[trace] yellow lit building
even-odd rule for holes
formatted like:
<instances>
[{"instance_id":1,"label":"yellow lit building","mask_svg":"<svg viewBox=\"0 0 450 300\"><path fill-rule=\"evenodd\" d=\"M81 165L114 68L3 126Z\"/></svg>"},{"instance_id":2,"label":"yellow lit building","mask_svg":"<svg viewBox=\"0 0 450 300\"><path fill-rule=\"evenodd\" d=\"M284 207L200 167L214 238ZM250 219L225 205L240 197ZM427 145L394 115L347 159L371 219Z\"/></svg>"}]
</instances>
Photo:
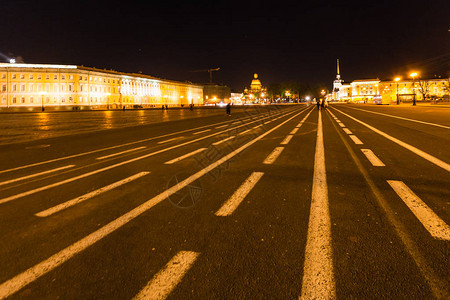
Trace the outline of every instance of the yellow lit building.
<instances>
[{"instance_id":1,"label":"yellow lit building","mask_svg":"<svg viewBox=\"0 0 450 300\"><path fill-rule=\"evenodd\" d=\"M431 79L423 80L420 79L414 80L384 81L380 82L380 90L383 104L392 104L397 102L397 93L398 95L399 102L412 102L415 96L417 102L424 101L424 94L425 96L425 101L430 101L441 100L449 96L450 79Z\"/></svg>"},{"instance_id":2,"label":"yellow lit building","mask_svg":"<svg viewBox=\"0 0 450 300\"><path fill-rule=\"evenodd\" d=\"M64 107L76 109L106 109L144 107L155 107L163 105L176 106L193 104L198 105L203 103L203 86L194 84L161 79L141 74L123 73L114 71L71 65L31 64L0 63L0 107Z\"/></svg>"},{"instance_id":3,"label":"yellow lit building","mask_svg":"<svg viewBox=\"0 0 450 300\"><path fill-rule=\"evenodd\" d=\"M368 79L366 80L356 80L351 83L351 99L348 100L352 102L357 102L372 103L376 101L381 99L379 91L379 87L380 79Z\"/></svg>"},{"instance_id":4,"label":"yellow lit building","mask_svg":"<svg viewBox=\"0 0 450 300\"><path fill-rule=\"evenodd\" d=\"M254 79L252 80L249 91L246 87L244 90L244 100L247 102L258 102L263 99L267 97L267 88L263 87L259 79L258 78L258 74L254 73Z\"/></svg>"}]
</instances>

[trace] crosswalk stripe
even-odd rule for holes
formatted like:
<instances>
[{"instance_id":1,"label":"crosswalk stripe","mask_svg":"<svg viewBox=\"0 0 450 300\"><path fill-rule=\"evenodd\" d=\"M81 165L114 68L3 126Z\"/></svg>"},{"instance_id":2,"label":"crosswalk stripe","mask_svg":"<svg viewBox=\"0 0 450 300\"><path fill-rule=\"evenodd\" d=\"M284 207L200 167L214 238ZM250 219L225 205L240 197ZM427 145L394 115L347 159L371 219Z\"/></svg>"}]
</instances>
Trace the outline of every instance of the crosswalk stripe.
<instances>
[{"instance_id":1,"label":"crosswalk stripe","mask_svg":"<svg viewBox=\"0 0 450 300\"><path fill-rule=\"evenodd\" d=\"M371 163L374 166L385 166L385 164L374 154L372 150L368 149L361 149L361 150L366 157Z\"/></svg>"},{"instance_id":2,"label":"crosswalk stripe","mask_svg":"<svg viewBox=\"0 0 450 300\"><path fill-rule=\"evenodd\" d=\"M1 182L0 181L0 186L28 179L42 175L55 172L66 169L74 167L76 165L69 165L65 166L49 170L33 174L17 178Z\"/></svg>"},{"instance_id":3,"label":"crosswalk stripe","mask_svg":"<svg viewBox=\"0 0 450 300\"><path fill-rule=\"evenodd\" d=\"M104 156L96 158L97 160L101 160L116 156L127 153L135 151L142 149L147 148L146 146L141 146L143 147L139 147L131 149L130 149L116 153L109 155Z\"/></svg>"},{"instance_id":4,"label":"crosswalk stripe","mask_svg":"<svg viewBox=\"0 0 450 300\"><path fill-rule=\"evenodd\" d=\"M405 183L401 181L391 180L387 180L388 183L418 219L422 224L425 228L434 238L442 240L450 240L450 226L445 223L439 216L435 214L433 210L426 205Z\"/></svg>"},{"instance_id":5,"label":"crosswalk stripe","mask_svg":"<svg viewBox=\"0 0 450 300\"><path fill-rule=\"evenodd\" d=\"M253 172L245 181L234 193L223 205L215 214L217 216L227 216L231 215L250 192L265 173L261 172Z\"/></svg>"},{"instance_id":6,"label":"crosswalk stripe","mask_svg":"<svg viewBox=\"0 0 450 300\"><path fill-rule=\"evenodd\" d=\"M349 136L355 144L363 144L363 143L357 136L353 135L349 135Z\"/></svg>"},{"instance_id":7,"label":"crosswalk stripe","mask_svg":"<svg viewBox=\"0 0 450 300\"><path fill-rule=\"evenodd\" d=\"M137 179L150 173L151 172L141 172L139 173L109 185L93 191L89 193L83 195L55 206L48 209L35 214L36 216L41 217L47 217L53 214L87 200L125 184Z\"/></svg>"},{"instance_id":8,"label":"crosswalk stripe","mask_svg":"<svg viewBox=\"0 0 450 300\"><path fill-rule=\"evenodd\" d=\"M206 150L208 148L200 148L196 150L181 156L166 162L163 164L172 164L180 161L196 154Z\"/></svg>"},{"instance_id":9,"label":"crosswalk stripe","mask_svg":"<svg viewBox=\"0 0 450 300\"><path fill-rule=\"evenodd\" d=\"M333 271L331 233L331 225L328 198L328 194L323 137L322 115L319 110L316 147L314 162L314 170L309 222L308 225L307 238L301 296L302 299L336 299L336 290Z\"/></svg>"},{"instance_id":10,"label":"crosswalk stripe","mask_svg":"<svg viewBox=\"0 0 450 300\"><path fill-rule=\"evenodd\" d=\"M156 300L162 300L167 298L172 291L179 283L190 268L194 263L200 254L192 251L180 251L168 262L162 270L157 273L139 293L139 294L134 297L134 300L149 300L147 299Z\"/></svg>"}]
</instances>

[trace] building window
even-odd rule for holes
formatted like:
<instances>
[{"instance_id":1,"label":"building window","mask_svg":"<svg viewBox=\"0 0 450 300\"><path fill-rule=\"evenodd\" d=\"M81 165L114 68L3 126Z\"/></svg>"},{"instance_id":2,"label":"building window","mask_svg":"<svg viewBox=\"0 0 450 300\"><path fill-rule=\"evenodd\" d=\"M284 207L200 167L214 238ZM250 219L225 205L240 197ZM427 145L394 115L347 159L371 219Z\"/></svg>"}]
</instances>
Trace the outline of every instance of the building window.
<instances>
[{"instance_id":1,"label":"building window","mask_svg":"<svg viewBox=\"0 0 450 300\"><path fill-rule=\"evenodd\" d=\"M48 80L50 79L50 75L47 74L46 77L47 81Z\"/></svg>"},{"instance_id":2,"label":"building window","mask_svg":"<svg viewBox=\"0 0 450 300\"><path fill-rule=\"evenodd\" d=\"M69 84L68 87L68 89L71 93L72 89L72 84Z\"/></svg>"},{"instance_id":3,"label":"building window","mask_svg":"<svg viewBox=\"0 0 450 300\"><path fill-rule=\"evenodd\" d=\"M69 102L72 103L73 102L73 98L71 97L69 97Z\"/></svg>"},{"instance_id":4,"label":"building window","mask_svg":"<svg viewBox=\"0 0 450 300\"><path fill-rule=\"evenodd\" d=\"M40 79L42 78L40 74L38 74L37 79L41 80Z\"/></svg>"},{"instance_id":5,"label":"building window","mask_svg":"<svg viewBox=\"0 0 450 300\"><path fill-rule=\"evenodd\" d=\"M12 103L16 104L14 103L17 103L16 97L13 97L12 102Z\"/></svg>"},{"instance_id":6,"label":"building window","mask_svg":"<svg viewBox=\"0 0 450 300\"><path fill-rule=\"evenodd\" d=\"M53 92L58 92L58 84L55 83L54 85Z\"/></svg>"},{"instance_id":7,"label":"building window","mask_svg":"<svg viewBox=\"0 0 450 300\"><path fill-rule=\"evenodd\" d=\"M21 92L25 92L26 91L26 87L24 83L22 86L21 84Z\"/></svg>"},{"instance_id":8,"label":"building window","mask_svg":"<svg viewBox=\"0 0 450 300\"><path fill-rule=\"evenodd\" d=\"M25 97L21 97L21 103L25 103Z\"/></svg>"},{"instance_id":9,"label":"building window","mask_svg":"<svg viewBox=\"0 0 450 300\"><path fill-rule=\"evenodd\" d=\"M61 102L64 103L65 103L65 98L63 96Z\"/></svg>"},{"instance_id":10,"label":"building window","mask_svg":"<svg viewBox=\"0 0 450 300\"><path fill-rule=\"evenodd\" d=\"M86 77L85 75L84 80L87 81L87 76Z\"/></svg>"},{"instance_id":11,"label":"building window","mask_svg":"<svg viewBox=\"0 0 450 300\"><path fill-rule=\"evenodd\" d=\"M2 103L5 104L6 104L6 97L3 97L2 99Z\"/></svg>"},{"instance_id":12,"label":"building window","mask_svg":"<svg viewBox=\"0 0 450 300\"><path fill-rule=\"evenodd\" d=\"M33 83L30 83L29 86L29 92L34 92L34 87Z\"/></svg>"},{"instance_id":13,"label":"building window","mask_svg":"<svg viewBox=\"0 0 450 300\"><path fill-rule=\"evenodd\" d=\"M80 92L83 92L83 84L80 84Z\"/></svg>"},{"instance_id":14,"label":"building window","mask_svg":"<svg viewBox=\"0 0 450 300\"><path fill-rule=\"evenodd\" d=\"M33 97L30 97L30 103L35 103L33 101Z\"/></svg>"},{"instance_id":15,"label":"building window","mask_svg":"<svg viewBox=\"0 0 450 300\"><path fill-rule=\"evenodd\" d=\"M84 78L81 76L79 76L79 80L82 80Z\"/></svg>"},{"instance_id":16,"label":"building window","mask_svg":"<svg viewBox=\"0 0 450 300\"><path fill-rule=\"evenodd\" d=\"M14 74L16 73L12 74L12 79L16 79L16 74Z\"/></svg>"},{"instance_id":17,"label":"building window","mask_svg":"<svg viewBox=\"0 0 450 300\"><path fill-rule=\"evenodd\" d=\"M25 77L24 73L23 75L22 73L20 76L20 79L24 79Z\"/></svg>"},{"instance_id":18,"label":"building window","mask_svg":"<svg viewBox=\"0 0 450 300\"><path fill-rule=\"evenodd\" d=\"M57 80L58 78L57 74L54 75L54 80Z\"/></svg>"},{"instance_id":19,"label":"building window","mask_svg":"<svg viewBox=\"0 0 450 300\"><path fill-rule=\"evenodd\" d=\"M65 75L61 75L61 79L64 80L65 80Z\"/></svg>"},{"instance_id":20,"label":"building window","mask_svg":"<svg viewBox=\"0 0 450 300\"><path fill-rule=\"evenodd\" d=\"M3 84L2 87L2 92L6 92L7 88L6 84Z\"/></svg>"},{"instance_id":21,"label":"building window","mask_svg":"<svg viewBox=\"0 0 450 300\"><path fill-rule=\"evenodd\" d=\"M66 88L65 84L62 84L61 87L61 91L64 92L65 92L65 86Z\"/></svg>"},{"instance_id":22,"label":"building window","mask_svg":"<svg viewBox=\"0 0 450 300\"><path fill-rule=\"evenodd\" d=\"M6 79L6 74L4 73L3 72L1 78L4 79Z\"/></svg>"},{"instance_id":23,"label":"building window","mask_svg":"<svg viewBox=\"0 0 450 300\"><path fill-rule=\"evenodd\" d=\"M29 79L33 79L34 78L32 73L31 75L30 73L29 78Z\"/></svg>"}]
</instances>

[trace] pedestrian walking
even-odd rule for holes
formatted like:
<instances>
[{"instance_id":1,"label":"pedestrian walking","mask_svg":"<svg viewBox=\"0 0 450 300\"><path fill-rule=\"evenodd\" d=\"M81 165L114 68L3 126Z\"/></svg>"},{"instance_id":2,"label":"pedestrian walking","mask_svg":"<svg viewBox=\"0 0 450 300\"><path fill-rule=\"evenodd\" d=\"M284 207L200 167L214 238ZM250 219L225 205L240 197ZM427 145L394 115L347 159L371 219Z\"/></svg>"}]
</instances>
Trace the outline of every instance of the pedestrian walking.
<instances>
[{"instance_id":1,"label":"pedestrian walking","mask_svg":"<svg viewBox=\"0 0 450 300\"><path fill-rule=\"evenodd\" d=\"M316 103L318 111L319 109L320 111L320 100L317 100Z\"/></svg>"},{"instance_id":2,"label":"pedestrian walking","mask_svg":"<svg viewBox=\"0 0 450 300\"><path fill-rule=\"evenodd\" d=\"M321 108L323 109L325 104L325 100L322 100L321 103Z\"/></svg>"},{"instance_id":3,"label":"pedestrian walking","mask_svg":"<svg viewBox=\"0 0 450 300\"><path fill-rule=\"evenodd\" d=\"M231 105L229 102L226 107L226 112L227 116L231 116Z\"/></svg>"}]
</instances>

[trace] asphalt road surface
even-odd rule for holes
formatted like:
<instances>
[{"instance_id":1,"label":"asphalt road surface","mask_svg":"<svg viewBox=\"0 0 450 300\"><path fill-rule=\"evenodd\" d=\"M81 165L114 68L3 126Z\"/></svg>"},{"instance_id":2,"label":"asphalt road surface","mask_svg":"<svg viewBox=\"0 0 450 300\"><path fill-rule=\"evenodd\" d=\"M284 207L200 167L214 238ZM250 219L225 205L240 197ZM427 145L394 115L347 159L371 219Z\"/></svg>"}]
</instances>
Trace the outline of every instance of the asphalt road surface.
<instances>
[{"instance_id":1,"label":"asphalt road surface","mask_svg":"<svg viewBox=\"0 0 450 300\"><path fill-rule=\"evenodd\" d=\"M103 126L105 119L98 113L71 113L48 116L69 129L53 126L49 139L34 133L31 142L4 138L0 150L0 299L264 299L268 298L287 299L348 298L371 299L450 299L450 272L450 109L423 107L389 107L341 104L319 112L315 106L297 105L251 107L234 111L228 118L223 110L176 111L140 113L148 114L141 123L134 112L122 112L111 119L130 119L110 128ZM9 118L28 120L25 129L39 133L41 124L29 120L40 115L9 115ZM75 135L71 127L85 128Z\"/></svg>"}]
</instances>

